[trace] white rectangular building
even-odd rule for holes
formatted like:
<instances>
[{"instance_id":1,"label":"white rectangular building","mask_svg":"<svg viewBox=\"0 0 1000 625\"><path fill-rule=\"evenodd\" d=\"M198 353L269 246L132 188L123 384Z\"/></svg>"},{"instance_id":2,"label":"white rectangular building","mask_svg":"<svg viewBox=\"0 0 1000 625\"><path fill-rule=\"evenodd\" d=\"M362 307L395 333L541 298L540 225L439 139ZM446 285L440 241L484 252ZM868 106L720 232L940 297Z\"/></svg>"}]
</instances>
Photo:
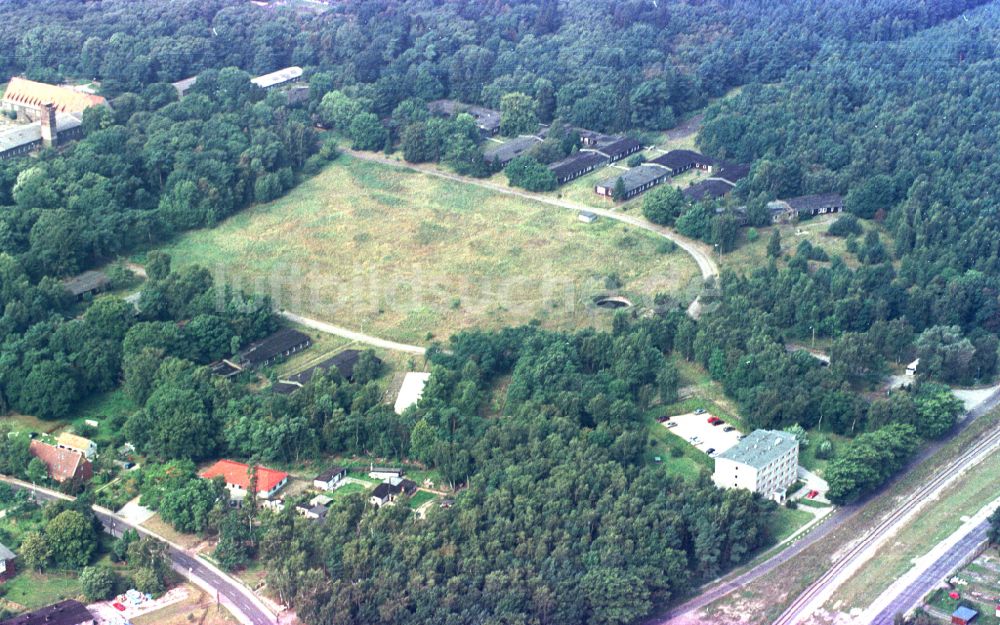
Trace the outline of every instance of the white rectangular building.
<instances>
[{"instance_id":1,"label":"white rectangular building","mask_svg":"<svg viewBox=\"0 0 1000 625\"><path fill-rule=\"evenodd\" d=\"M780 502L784 501L787 488L797 480L797 474L799 445L797 439L787 432L768 430L756 430L747 436L736 445L718 455L715 459L715 469L712 480L721 488L743 488Z\"/></svg>"}]
</instances>

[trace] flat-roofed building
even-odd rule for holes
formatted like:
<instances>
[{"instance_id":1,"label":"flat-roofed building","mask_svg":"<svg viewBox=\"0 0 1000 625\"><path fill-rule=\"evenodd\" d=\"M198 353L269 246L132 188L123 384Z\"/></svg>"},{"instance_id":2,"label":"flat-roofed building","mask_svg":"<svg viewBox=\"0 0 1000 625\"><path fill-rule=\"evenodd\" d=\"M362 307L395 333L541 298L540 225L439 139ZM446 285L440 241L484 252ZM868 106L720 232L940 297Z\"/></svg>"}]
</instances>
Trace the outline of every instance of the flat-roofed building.
<instances>
[{"instance_id":1,"label":"flat-roofed building","mask_svg":"<svg viewBox=\"0 0 1000 625\"><path fill-rule=\"evenodd\" d=\"M716 456L713 480L718 487L725 488L743 488L780 502L784 501L787 488L797 480L799 442L793 435L783 431L765 430L756 430L742 439L739 443Z\"/></svg>"},{"instance_id":2,"label":"flat-roofed building","mask_svg":"<svg viewBox=\"0 0 1000 625\"><path fill-rule=\"evenodd\" d=\"M300 80L303 75L303 68L296 66L292 66L253 78L250 82L266 90L271 89Z\"/></svg>"}]
</instances>

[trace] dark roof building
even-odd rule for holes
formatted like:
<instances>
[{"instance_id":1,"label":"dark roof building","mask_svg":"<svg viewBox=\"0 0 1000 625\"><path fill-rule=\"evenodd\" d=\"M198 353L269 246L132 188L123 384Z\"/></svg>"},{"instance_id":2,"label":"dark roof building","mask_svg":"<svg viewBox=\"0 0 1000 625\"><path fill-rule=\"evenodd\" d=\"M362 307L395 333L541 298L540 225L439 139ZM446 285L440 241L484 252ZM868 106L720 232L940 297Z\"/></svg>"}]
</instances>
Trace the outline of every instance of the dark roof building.
<instances>
[{"instance_id":1,"label":"dark roof building","mask_svg":"<svg viewBox=\"0 0 1000 625\"><path fill-rule=\"evenodd\" d=\"M719 199L729 194L735 186L730 183L716 178L709 178L684 189L683 193L688 200L694 202Z\"/></svg>"},{"instance_id":2,"label":"dark roof building","mask_svg":"<svg viewBox=\"0 0 1000 625\"><path fill-rule=\"evenodd\" d=\"M65 287L72 295L78 299L104 291L110 285L110 280L107 275L99 271L90 270L83 273L75 277L68 279L63 283Z\"/></svg>"},{"instance_id":3,"label":"dark roof building","mask_svg":"<svg viewBox=\"0 0 1000 625\"><path fill-rule=\"evenodd\" d=\"M325 470L315 477L313 483L315 487L325 490L331 490L347 475L347 469L339 466L334 466Z\"/></svg>"},{"instance_id":4,"label":"dark roof building","mask_svg":"<svg viewBox=\"0 0 1000 625\"><path fill-rule=\"evenodd\" d=\"M670 170L664 167L650 164L643 164L606 179L595 185L595 193L607 197L613 197L615 187L619 179L623 181L624 189L623 196L619 200L629 199L667 180L670 176Z\"/></svg>"},{"instance_id":5,"label":"dark roof building","mask_svg":"<svg viewBox=\"0 0 1000 625\"><path fill-rule=\"evenodd\" d=\"M502 167L506 166L513 159L524 154L541 141L539 137L527 135L523 135L514 138L501 144L492 144L484 153L484 159L489 163L495 162Z\"/></svg>"},{"instance_id":6,"label":"dark roof building","mask_svg":"<svg viewBox=\"0 0 1000 625\"><path fill-rule=\"evenodd\" d=\"M650 161L652 163L662 165L670 169L673 176L693 168L697 168L710 171L715 164L715 160L694 151L681 149L683 150L672 150Z\"/></svg>"},{"instance_id":7,"label":"dark roof building","mask_svg":"<svg viewBox=\"0 0 1000 625\"><path fill-rule=\"evenodd\" d=\"M593 151L581 151L576 154L552 164L548 168L555 176L558 184L562 184L584 175L608 163L608 157L601 153Z\"/></svg>"},{"instance_id":8,"label":"dark roof building","mask_svg":"<svg viewBox=\"0 0 1000 625\"><path fill-rule=\"evenodd\" d=\"M275 362L282 357L286 357L311 345L311 340L308 335L291 328L282 328L264 339L251 344L248 348L240 352L237 359L239 364L244 368L253 368L265 366Z\"/></svg>"},{"instance_id":9,"label":"dark roof building","mask_svg":"<svg viewBox=\"0 0 1000 625\"><path fill-rule=\"evenodd\" d=\"M749 175L751 167L750 165L728 162L723 161L718 164L717 170L713 173L713 177L721 179L731 183L735 185L741 180Z\"/></svg>"},{"instance_id":10,"label":"dark roof building","mask_svg":"<svg viewBox=\"0 0 1000 625\"><path fill-rule=\"evenodd\" d=\"M48 606L1 621L0 625L93 625L97 622L94 617L83 604L75 600L65 600Z\"/></svg>"},{"instance_id":11,"label":"dark roof building","mask_svg":"<svg viewBox=\"0 0 1000 625\"><path fill-rule=\"evenodd\" d=\"M767 206L771 213L772 222L776 223L790 221L803 216L814 216L833 213L841 213L844 209L843 199L839 194L833 193L802 196L788 199L769 202Z\"/></svg>"},{"instance_id":12,"label":"dark roof building","mask_svg":"<svg viewBox=\"0 0 1000 625\"><path fill-rule=\"evenodd\" d=\"M622 159L641 150L641 145L639 141L633 138L624 137L626 138L616 138L612 142L605 144L598 143L595 151L607 157L611 163Z\"/></svg>"},{"instance_id":13,"label":"dark roof building","mask_svg":"<svg viewBox=\"0 0 1000 625\"><path fill-rule=\"evenodd\" d=\"M319 372L326 372L334 368L345 380L354 381L354 370L362 352L358 350L345 350L330 358L278 382L282 388L273 388L278 393L289 393L304 386ZM381 362L376 356L375 361Z\"/></svg>"},{"instance_id":14,"label":"dark roof building","mask_svg":"<svg viewBox=\"0 0 1000 625\"><path fill-rule=\"evenodd\" d=\"M784 200L788 205L799 214L815 215L843 211L844 207L843 197L835 193L820 194L801 196Z\"/></svg>"},{"instance_id":15,"label":"dark roof building","mask_svg":"<svg viewBox=\"0 0 1000 625\"><path fill-rule=\"evenodd\" d=\"M474 118L481 133L485 136L494 136L499 132L501 112L476 105L469 105L453 100L442 99L428 103L428 110L433 114L446 117L453 117L463 113L468 113Z\"/></svg>"}]
</instances>

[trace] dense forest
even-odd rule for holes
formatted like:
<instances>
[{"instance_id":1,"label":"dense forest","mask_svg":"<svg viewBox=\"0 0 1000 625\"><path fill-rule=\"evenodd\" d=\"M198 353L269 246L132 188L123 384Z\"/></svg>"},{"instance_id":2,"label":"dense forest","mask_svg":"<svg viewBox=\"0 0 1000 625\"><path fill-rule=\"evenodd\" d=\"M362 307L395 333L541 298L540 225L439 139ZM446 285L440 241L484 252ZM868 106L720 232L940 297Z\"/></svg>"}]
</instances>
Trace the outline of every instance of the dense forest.
<instances>
[{"instance_id":1,"label":"dense forest","mask_svg":"<svg viewBox=\"0 0 1000 625\"><path fill-rule=\"evenodd\" d=\"M270 570L268 583L310 623L630 623L748 558L769 540L766 521L774 506L745 492L716 490L706 477L688 482L643 462L646 410L677 398L676 357L699 363L718 381L752 427L806 427L853 437L836 451L828 469L832 500L845 503L871 492L902 467L923 441L948 435L962 407L940 383L969 383L994 377L998 366L1000 252L997 220L1000 3L970 1L734 2L347 0L318 15L238 0L50 2L7 0L0 32L0 73L48 81L98 79L114 110L87 110L84 139L60 151L0 164L0 409L62 419L82 399L120 386L139 409L116 425L119 443L130 440L153 464L135 489L178 530L219 534L219 562L230 569L259 556ZM383 403L374 365L352 381L322 375L291 396L272 395L243 380L222 383L203 366L276 328L269 300L216 285L203 267L171 271L169 258L152 252L138 310L121 299L71 302L58 279L221 220L255 202L275 199L338 154L317 124L364 150L400 150L408 161L442 161L463 175L488 175L471 117L429 117L426 102L445 97L501 109L504 135L556 120L601 131L657 132L708 105L699 145L708 154L754 164L735 194L756 225L764 225L766 201L802 193L840 191L851 213L831 224L829 235L845 237L852 258L833 257L807 242L789 250L774 232L766 264L743 273L725 272L704 299L713 310L697 322L673 310L646 320L617 314L612 332L549 333L530 328L460 334L430 353L433 375L420 405L400 417ZM221 454L283 464L337 453L413 459L465 489L453 507L416 524L404 509L367 510L360 496L337 503L324 524L308 524L293 516L218 509L218 492L195 477L194 463ZM652 219L731 251L742 239L734 216L664 189L648 194L642 210ZM549 188L543 166L574 150L578 137L556 131L510 171L526 186ZM312 94L301 106L252 86L248 77L293 64L303 66ZM873 398L870 392L891 366L917 356L923 368L913 389ZM25 440L2 436L0 471L32 478ZM831 367L785 344L812 334L830 343ZM169 82L194 75L199 81L182 101ZM738 85L741 93L708 104Z\"/></svg>"}]
</instances>

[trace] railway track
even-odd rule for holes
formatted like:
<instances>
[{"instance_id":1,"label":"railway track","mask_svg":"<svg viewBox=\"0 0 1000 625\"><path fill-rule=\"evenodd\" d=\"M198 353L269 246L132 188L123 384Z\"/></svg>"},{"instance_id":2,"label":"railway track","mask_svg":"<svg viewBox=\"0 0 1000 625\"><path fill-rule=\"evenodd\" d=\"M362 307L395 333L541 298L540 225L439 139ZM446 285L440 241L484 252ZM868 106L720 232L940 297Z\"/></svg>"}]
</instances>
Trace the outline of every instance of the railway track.
<instances>
[{"instance_id":1,"label":"railway track","mask_svg":"<svg viewBox=\"0 0 1000 625\"><path fill-rule=\"evenodd\" d=\"M1000 444L1000 427L975 442L942 471L930 479L921 487L909 495L907 501L892 511L841 557L820 577L807 587L773 623L773 625L796 625L809 615L810 610L820 606L814 605L819 599L826 600L823 596L830 588L830 583L855 563L858 558L867 550L878 543L894 530L898 523L913 511L921 507L929 497L949 483L959 475L982 460ZM995 404L995 396L984 404Z\"/></svg>"}]
</instances>

